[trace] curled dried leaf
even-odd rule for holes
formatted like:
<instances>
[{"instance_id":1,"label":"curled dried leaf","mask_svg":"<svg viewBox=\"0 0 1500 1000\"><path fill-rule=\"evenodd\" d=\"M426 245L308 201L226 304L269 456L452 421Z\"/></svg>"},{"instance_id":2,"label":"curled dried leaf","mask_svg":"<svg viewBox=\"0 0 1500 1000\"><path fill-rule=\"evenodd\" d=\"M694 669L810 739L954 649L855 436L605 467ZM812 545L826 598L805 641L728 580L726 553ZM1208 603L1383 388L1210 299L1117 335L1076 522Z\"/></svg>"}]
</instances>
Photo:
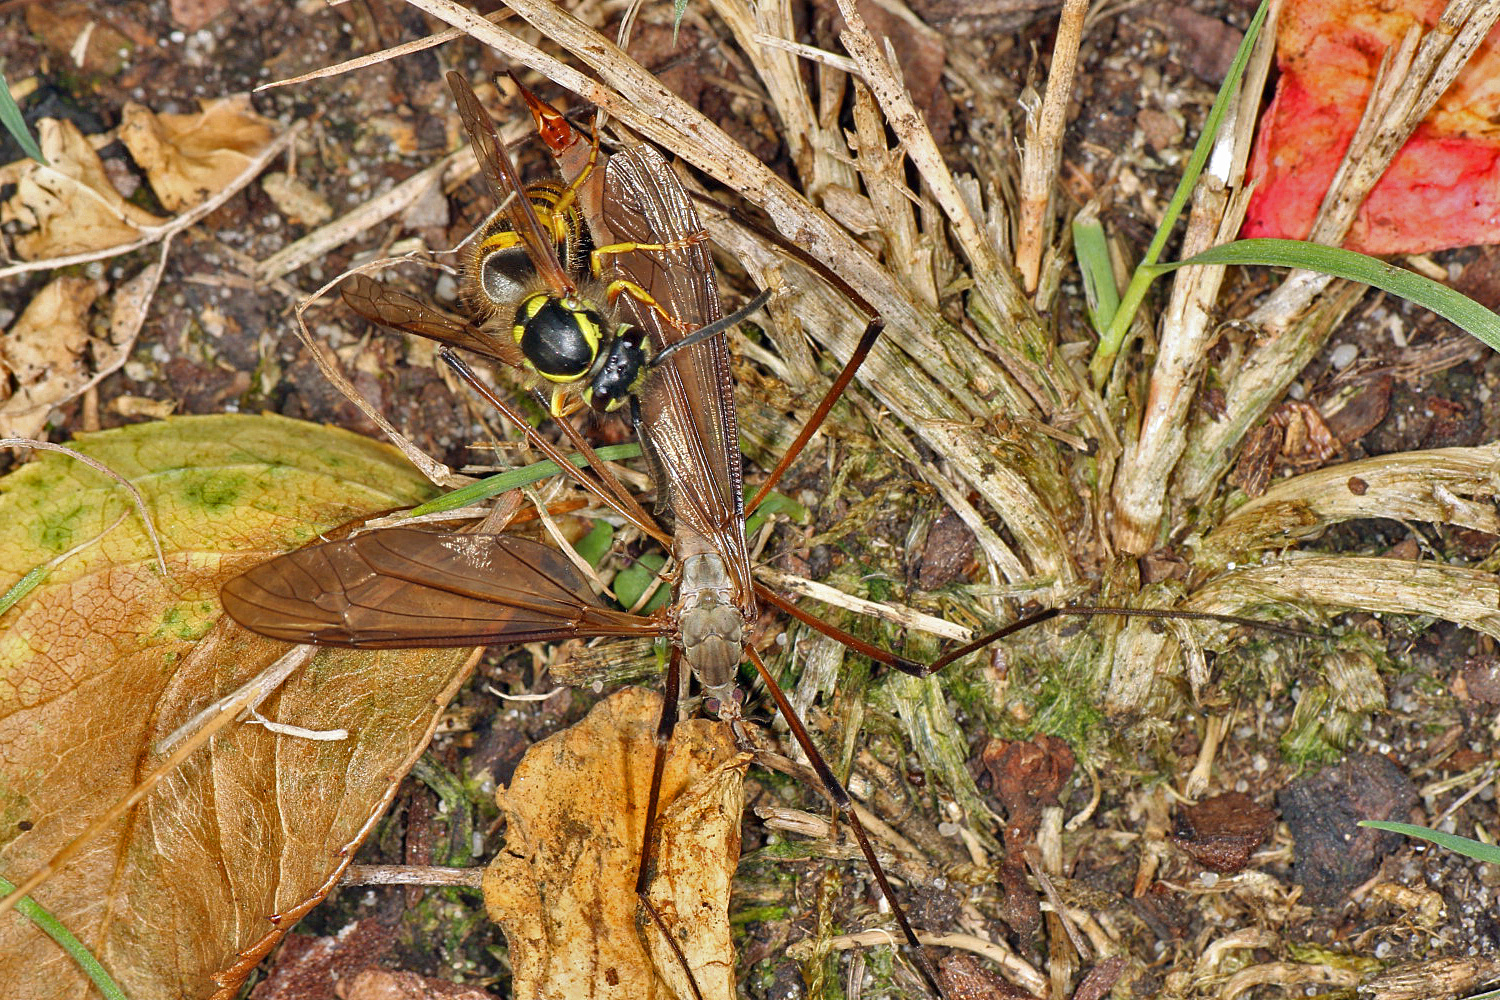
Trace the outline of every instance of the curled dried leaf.
<instances>
[{"instance_id":1,"label":"curled dried leaf","mask_svg":"<svg viewBox=\"0 0 1500 1000\"><path fill-rule=\"evenodd\" d=\"M119 135L144 173L161 203L174 213L196 205L228 185L272 142L274 123L252 111L247 94L203 102L203 110L194 114L159 114L131 101L123 110Z\"/></svg>"},{"instance_id":2,"label":"curled dried leaf","mask_svg":"<svg viewBox=\"0 0 1500 1000\"><path fill-rule=\"evenodd\" d=\"M693 998L682 961L639 908L635 891L654 756L654 734L662 703L658 694L629 687L598 704L583 722L531 748L517 769L510 788L496 795L507 820L507 843L485 874L484 891L489 915L504 927L511 949L515 995L547 1000ZM673 937L703 997L734 997L734 961L728 922L729 884L738 863L743 774L749 757L736 751L727 725L695 719L677 725L667 756L649 897Z\"/></svg>"},{"instance_id":3,"label":"curled dried leaf","mask_svg":"<svg viewBox=\"0 0 1500 1000\"><path fill-rule=\"evenodd\" d=\"M16 193L0 207L0 222L17 222L22 230L13 244L18 257L29 260L102 250L137 240L146 228L158 225L164 220L126 201L108 180L101 162L87 138L71 122L43 118L38 124L40 145L48 166L28 160L11 169L17 185Z\"/></svg>"},{"instance_id":4,"label":"curled dried leaf","mask_svg":"<svg viewBox=\"0 0 1500 1000\"><path fill-rule=\"evenodd\" d=\"M91 340L88 319L91 306L104 289L102 282L79 277L61 277L46 285L31 301L21 316L0 342L0 437L37 437L45 425L50 409L70 399L89 376L88 356Z\"/></svg>"}]
</instances>

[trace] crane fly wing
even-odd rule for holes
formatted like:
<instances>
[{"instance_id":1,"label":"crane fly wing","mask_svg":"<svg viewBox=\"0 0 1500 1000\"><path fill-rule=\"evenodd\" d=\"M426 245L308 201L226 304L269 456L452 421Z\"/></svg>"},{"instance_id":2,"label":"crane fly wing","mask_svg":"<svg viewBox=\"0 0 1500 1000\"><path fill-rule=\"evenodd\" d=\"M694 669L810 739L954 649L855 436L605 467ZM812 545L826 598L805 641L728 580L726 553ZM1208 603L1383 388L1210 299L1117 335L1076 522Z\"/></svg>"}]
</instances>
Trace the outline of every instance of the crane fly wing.
<instances>
[{"instance_id":1,"label":"crane fly wing","mask_svg":"<svg viewBox=\"0 0 1500 1000\"><path fill-rule=\"evenodd\" d=\"M607 636L657 636L666 631L660 621L601 607L576 569L558 551L526 538L488 534L434 533L406 528L388 528L343 540L312 545L268 561L227 582L220 594L226 613L251 631L286 641L369 648L402 648L485 645Z\"/></svg>"},{"instance_id":2,"label":"crane fly wing","mask_svg":"<svg viewBox=\"0 0 1500 1000\"><path fill-rule=\"evenodd\" d=\"M490 117L465 77L456 72L449 72L447 78L473 149L498 205L505 210L514 230L521 240L533 265L550 292L558 296L570 294L577 290L558 258L554 240L542 225Z\"/></svg>"},{"instance_id":3,"label":"crane fly wing","mask_svg":"<svg viewBox=\"0 0 1500 1000\"><path fill-rule=\"evenodd\" d=\"M389 287L365 275L355 274L345 280L340 287L341 297L350 308L372 322L477 354L516 368L521 367L521 352L513 344L459 319L438 311L415 297Z\"/></svg>"},{"instance_id":4,"label":"crane fly wing","mask_svg":"<svg viewBox=\"0 0 1500 1000\"><path fill-rule=\"evenodd\" d=\"M725 559L737 588L736 603L748 612L754 611L749 559L744 536L744 497L738 434L726 337L722 334L679 351L652 371L640 394L643 419L650 432L647 437L675 518L712 542ZM612 154L607 164L602 213L604 226L614 241L677 245L665 250L641 250L609 255L616 274L638 283L679 325L665 322L659 312L624 294L616 301L628 318L648 331L657 351L723 316L710 253L700 238L703 230L696 208L657 149L641 143Z\"/></svg>"}]
</instances>

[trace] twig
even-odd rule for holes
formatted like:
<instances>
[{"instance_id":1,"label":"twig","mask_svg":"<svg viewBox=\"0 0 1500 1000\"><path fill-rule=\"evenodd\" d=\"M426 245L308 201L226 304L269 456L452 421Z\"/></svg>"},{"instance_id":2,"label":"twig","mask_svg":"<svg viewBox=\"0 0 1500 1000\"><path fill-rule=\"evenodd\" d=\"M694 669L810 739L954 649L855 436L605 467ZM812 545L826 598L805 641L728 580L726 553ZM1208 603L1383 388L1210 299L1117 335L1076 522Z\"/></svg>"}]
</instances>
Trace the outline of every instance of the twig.
<instances>
[{"instance_id":1,"label":"twig","mask_svg":"<svg viewBox=\"0 0 1500 1000\"><path fill-rule=\"evenodd\" d=\"M477 172L478 167L466 147L461 147L383 194L368 201L337 219L290 244L256 265L252 276L259 282L268 283L323 257L344 243L406 208L450 170L454 171L452 180L461 181Z\"/></svg>"},{"instance_id":2,"label":"twig","mask_svg":"<svg viewBox=\"0 0 1500 1000\"><path fill-rule=\"evenodd\" d=\"M304 123L297 122L250 161L246 168L223 189L201 204L159 226L141 227L142 236L134 241L116 246L59 257L20 262L0 268L0 278L34 271L60 268L119 256L168 238L189 227L217 209L251 181L274 159L292 145L302 130Z\"/></svg>"},{"instance_id":3,"label":"twig","mask_svg":"<svg viewBox=\"0 0 1500 1000\"><path fill-rule=\"evenodd\" d=\"M753 571L756 578L774 587L782 588L805 597L861 614L880 618L906 628L914 629L952 640L966 642L974 638L972 630L901 605L871 601L851 595L825 584L788 574L765 565L757 565Z\"/></svg>"},{"instance_id":4,"label":"twig","mask_svg":"<svg viewBox=\"0 0 1500 1000\"><path fill-rule=\"evenodd\" d=\"M1048 238L1048 212L1060 162L1066 117L1089 0L1065 0L1062 7L1043 101L1036 115L1028 120L1020 181L1019 217L1017 221L1016 265L1028 294L1036 290L1042 254Z\"/></svg>"},{"instance_id":5,"label":"twig","mask_svg":"<svg viewBox=\"0 0 1500 1000\"><path fill-rule=\"evenodd\" d=\"M441 45L463 36L464 32L455 28L449 28L421 39L414 40L292 77L266 83L257 86L252 93L334 77ZM487 16L488 20L499 23L511 17L513 12L503 8Z\"/></svg>"},{"instance_id":6,"label":"twig","mask_svg":"<svg viewBox=\"0 0 1500 1000\"><path fill-rule=\"evenodd\" d=\"M438 866L400 865L369 865L353 864L348 867L341 882L344 886L367 885L408 885L481 889L485 868L457 868Z\"/></svg>"},{"instance_id":7,"label":"twig","mask_svg":"<svg viewBox=\"0 0 1500 1000\"><path fill-rule=\"evenodd\" d=\"M308 308L346 278L349 273L359 273L380 266L380 262L373 262L345 274L340 275L325 284L298 305L295 312L297 322L295 333L314 360L323 376L377 426L430 481L441 487L451 487L469 482L469 477L458 475L445 465L434 460L414 444L402 433L350 383L334 360L330 359L324 347L316 341L306 324L305 313Z\"/></svg>"},{"instance_id":8,"label":"twig","mask_svg":"<svg viewBox=\"0 0 1500 1000\"><path fill-rule=\"evenodd\" d=\"M96 459L68 447L44 441L24 438L0 438L0 447L29 448L54 452L73 458L116 482L128 491L141 518L155 553L159 568L164 576L169 574L159 537L141 494L135 485Z\"/></svg>"}]
</instances>

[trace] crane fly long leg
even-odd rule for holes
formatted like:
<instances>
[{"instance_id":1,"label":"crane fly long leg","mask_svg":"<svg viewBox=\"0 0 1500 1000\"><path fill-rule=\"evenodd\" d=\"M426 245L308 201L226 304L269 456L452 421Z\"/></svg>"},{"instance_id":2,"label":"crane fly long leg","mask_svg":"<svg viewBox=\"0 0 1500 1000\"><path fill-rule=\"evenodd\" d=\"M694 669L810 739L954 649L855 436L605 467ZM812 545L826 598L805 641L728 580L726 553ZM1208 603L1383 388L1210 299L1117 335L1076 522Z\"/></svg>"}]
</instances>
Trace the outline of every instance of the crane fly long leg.
<instances>
[{"instance_id":1,"label":"crane fly long leg","mask_svg":"<svg viewBox=\"0 0 1500 1000\"><path fill-rule=\"evenodd\" d=\"M764 585L755 583L756 596L761 600L844 645L856 653L893 668L920 676L924 666L864 641L841 629L811 614Z\"/></svg>"},{"instance_id":2,"label":"crane fly long leg","mask_svg":"<svg viewBox=\"0 0 1500 1000\"><path fill-rule=\"evenodd\" d=\"M812 256L777 232L748 223L735 211L706 196L694 194L694 199L711 204L772 243L789 256L812 271L836 289L867 317L867 325L849 359L793 442L746 507L747 514L754 511L766 498L824 421L863 363L884 329L884 320L869 301L822 261Z\"/></svg>"},{"instance_id":3,"label":"crane fly long leg","mask_svg":"<svg viewBox=\"0 0 1500 1000\"><path fill-rule=\"evenodd\" d=\"M935 661L925 664L903 657L864 641L802 609L764 585L757 583L755 587L758 598L861 655L915 677L925 677L938 672L959 659L1025 629L1060 616L1110 616L1172 620L1199 620L1265 630L1284 635L1314 638L1319 634L1305 629L1236 616L1185 610L1078 605L1052 608L1030 614L941 654Z\"/></svg>"},{"instance_id":4,"label":"crane fly long leg","mask_svg":"<svg viewBox=\"0 0 1500 1000\"><path fill-rule=\"evenodd\" d=\"M824 421L863 363L884 329L884 320L878 316L870 320L854 352L802 429L777 464L768 475L755 495L746 506L746 513L751 513L763 502Z\"/></svg>"},{"instance_id":5,"label":"crane fly long leg","mask_svg":"<svg viewBox=\"0 0 1500 1000\"><path fill-rule=\"evenodd\" d=\"M615 510L645 534L663 544L670 545L671 539L623 489L612 475L607 478L611 488L605 489L570 463L562 452L543 437L512 407L484 383L464 360L445 347L439 350L440 358L479 395L525 433L528 440L595 497ZM590 462L600 462L593 450L579 437L572 441Z\"/></svg>"},{"instance_id":6,"label":"crane fly long leg","mask_svg":"<svg viewBox=\"0 0 1500 1000\"><path fill-rule=\"evenodd\" d=\"M705 1000L684 952L662 916L650 899L648 890L654 865L653 842L658 826L661 789L668 748L676 725L681 684L681 650L674 646L670 656L665 681L665 692L654 740L654 759L635 890L639 903L679 962L693 991L694 1000Z\"/></svg>"},{"instance_id":7,"label":"crane fly long leg","mask_svg":"<svg viewBox=\"0 0 1500 1000\"><path fill-rule=\"evenodd\" d=\"M888 903L916 960L917 967L934 997L941 998L947 996L939 985L936 971L896 897L857 814L847 791L834 774L812 741L795 710L752 646L746 645L745 652L752 662L799 745L804 752L837 810L844 814L882 894Z\"/></svg>"},{"instance_id":8,"label":"crane fly long leg","mask_svg":"<svg viewBox=\"0 0 1500 1000\"><path fill-rule=\"evenodd\" d=\"M607 488L616 495L629 512L621 511L634 523L655 523L654 519L649 515L632 494L626 491L613 472L610 462L599 457L568 417L561 417L556 421L561 427L571 443L585 459L590 468L596 472Z\"/></svg>"}]
</instances>

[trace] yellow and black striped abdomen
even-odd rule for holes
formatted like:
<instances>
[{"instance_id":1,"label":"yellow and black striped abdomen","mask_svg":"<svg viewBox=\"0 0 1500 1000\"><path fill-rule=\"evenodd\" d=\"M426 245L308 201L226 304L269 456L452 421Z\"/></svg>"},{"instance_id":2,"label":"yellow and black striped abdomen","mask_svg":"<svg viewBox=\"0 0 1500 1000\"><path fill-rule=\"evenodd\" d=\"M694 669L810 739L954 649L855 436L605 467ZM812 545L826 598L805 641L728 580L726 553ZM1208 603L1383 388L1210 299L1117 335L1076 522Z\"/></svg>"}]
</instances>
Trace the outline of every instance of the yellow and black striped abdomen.
<instances>
[{"instance_id":1,"label":"yellow and black striped abdomen","mask_svg":"<svg viewBox=\"0 0 1500 1000\"><path fill-rule=\"evenodd\" d=\"M460 296L472 315L481 322L498 316L507 321L524 298L537 287L538 279L536 269L521 240L502 211L496 211L482 226L471 242ZM558 183L548 181L529 185L526 192L540 223L553 237L559 261L570 276L579 279L587 275L593 243L577 205L570 203L560 211L556 208L568 190Z\"/></svg>"}]
</instances>

